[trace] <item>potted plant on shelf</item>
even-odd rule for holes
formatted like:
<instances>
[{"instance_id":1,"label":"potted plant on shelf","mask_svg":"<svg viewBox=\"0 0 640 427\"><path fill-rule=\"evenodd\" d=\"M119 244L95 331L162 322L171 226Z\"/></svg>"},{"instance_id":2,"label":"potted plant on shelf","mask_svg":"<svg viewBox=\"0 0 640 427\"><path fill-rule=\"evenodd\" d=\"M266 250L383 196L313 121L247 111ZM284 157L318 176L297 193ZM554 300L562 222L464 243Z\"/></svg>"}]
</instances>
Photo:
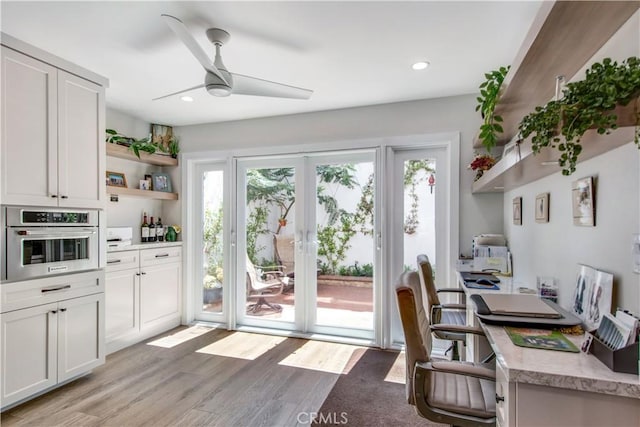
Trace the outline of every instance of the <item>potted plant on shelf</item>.
<instances>
[{"instance_id":1,"label":"potted plant on shelf","mask_svg":"<svg viewBox=\"0 0 640 427\"><path fill-rule=\"evenodd\" d=\"M496 159L489 154L480 154L476 153L472 161L467 168L476 171L474 181L476 181L483 176L484 171L491 169L496 163Z\"/></svg>"},{"instance_id":2,"label":"potted plant on shelf","mask_svg":"<svg viewBox=\"0 0 640 427\"><path fill-rule=\"evenodd\" d=\"M177 158L177 156L180 151L179 141L178 137L174 137L169 141L168 148L167 146L170 156L173 158Z\"/></svg>"},{"instance_id":3,"label":"potted plant on shelf","mask_svg":"<svg viewBox=\"0 0 640 427\"><path fill-rule=\"evenodd\" d=\"M570 175L575 171L578 157L582 151L581 138L588 129L597 129L598 134L608 134L617 128L618 115L615 111L616 106L626 106L634 102L634 124L636 128L633 141L640 147L640 130L638 126L640 122L640 58L631 57L619 64L609 58L594 64L588 69L584 80L568 83L559 99L553 100L543 106L536 107L534 111L523 118L519 126L520 137L525 138L531 136L533 154L538 154L543 147L557 148L560 152L559 165L563 168L562 175Z\"/></svg>"},{"instance_id":4,"label":"potted plant on shelf","mask_svg":"<svg viewBox=\"0 0 640 427\"><path fill-rule=\"evenodd\" d=\"M480 128L479 138L489 154L492 149L497 143L498 138L497 134L504 132L501 123L503 119L501 116L494 113L497 103L500 97L502 84L510 66L506 66L485 74L486 79L480 86L480 95L477 99L478 103L476 107L476 111L480 111L483 119L483 123Z\"/></svg>"}]
</instances>

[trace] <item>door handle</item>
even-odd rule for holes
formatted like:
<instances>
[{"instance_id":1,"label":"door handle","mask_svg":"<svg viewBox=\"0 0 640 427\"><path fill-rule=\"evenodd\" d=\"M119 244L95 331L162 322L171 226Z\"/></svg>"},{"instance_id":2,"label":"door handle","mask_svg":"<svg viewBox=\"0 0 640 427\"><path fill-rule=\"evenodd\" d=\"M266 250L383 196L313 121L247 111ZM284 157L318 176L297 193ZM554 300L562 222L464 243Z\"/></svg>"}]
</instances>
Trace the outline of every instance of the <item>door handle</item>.
<instances>
[{"instance_id":1,"label":"door handle","mask_svg":"<svg viewBox=\"0 0 640 427\"><path fill-rule=\"evenodd\" d=\"M303 240L302 235L303 235L302 231L298 231L296 234L297 238L294 242L293 241L295 249L301 252L303 247Z\"/></svg>"},{"instance_id":2,"label":"door handle","mask_svg":"<svg viewBox=\"0 0 640 427\"><path fill-rule=\"evenodd\" d=\"M312 254L312 250L311 246L313 245L317 245L318 243L318 241L317 240L313 240L314 232L312 231L308 231L307 234L307 254L310 255Z\"/></svg>"},{"instance_id":3,"label":"door handle","mask_svg":"<svg viewBox=\"0 0 640 427\"><path fill-rule=\"evenodd\" d=\"M382 237L380 232L378 232L376 238L376 248L377 250L381 250L382 246Z\"/></svg>"}]
</instances>

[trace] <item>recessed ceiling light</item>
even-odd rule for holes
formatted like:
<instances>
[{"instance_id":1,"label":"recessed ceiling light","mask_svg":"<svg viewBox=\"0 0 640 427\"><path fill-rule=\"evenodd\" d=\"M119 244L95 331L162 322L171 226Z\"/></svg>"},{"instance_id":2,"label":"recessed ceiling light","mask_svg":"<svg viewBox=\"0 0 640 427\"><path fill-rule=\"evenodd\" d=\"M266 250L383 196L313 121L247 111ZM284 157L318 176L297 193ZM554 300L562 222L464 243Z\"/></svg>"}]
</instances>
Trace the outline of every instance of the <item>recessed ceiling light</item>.
<instances>
[{"instance_id":1,"label":"recessed ceiling light","mask_svg":"<svg viewBox=\"0 0 640 427\"><path fill-rule=\"evenodd\" d=\"M412 65L412 69L415 70L422 70L426 69L429 65L429 62L425 61L420 61L422 62L417 62Z\"/></svg>"},{"instance_id":2,"label":"recessed ceiling light","mask_svg":"<svg viewBox=\"0 0 640 427\"><path fill-rule=\"evenodd\" d=\"M189 102L193 102L194 99L192 97L188 96L183 96L180 98L182 101Z\"/></svg>"}]
</instances>

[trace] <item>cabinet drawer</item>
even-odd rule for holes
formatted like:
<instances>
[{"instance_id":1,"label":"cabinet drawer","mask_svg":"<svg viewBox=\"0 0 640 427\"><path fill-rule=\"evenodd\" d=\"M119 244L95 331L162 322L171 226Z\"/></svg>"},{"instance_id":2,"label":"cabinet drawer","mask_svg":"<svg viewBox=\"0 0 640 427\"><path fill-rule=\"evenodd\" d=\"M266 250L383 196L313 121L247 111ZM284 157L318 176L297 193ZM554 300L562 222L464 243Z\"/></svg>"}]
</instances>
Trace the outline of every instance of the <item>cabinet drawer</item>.
<instances>
[{"instance_id":1,"label":"cabinet drawer","mask_svg":"<svg viewBox=\"0 0 640 427\"><path fill-rule=\"evenodd\" d=\"M104 292L104 271L92 271L88 272L17 282L8 283L0 285L1 301L0 312L6 312L83 296Z\"/></svg>"},{"instance_id":2,"label":"cabinet drawer","mask_svg":"<svg viewBox=\"0 0 640 427\"><path fill-rule=\"evenodd\" d=\"M160 265L170 263L181 262L181 247L163 247L165 248L145 249L140 251L140 266L142 267L156 265Z\"/></svg>"},{"instance_id":3,"label":"cabinet drawer","mask_svg":"<svg viewBox=\"0 0 640 427\"><path fill-rule=\"evenodd\" d=\"M110 272L124 270L139 267L139 250L133 250L129 251L115 252L107 253L107 260L106 273Z\"/></svg>"}]
</instances>

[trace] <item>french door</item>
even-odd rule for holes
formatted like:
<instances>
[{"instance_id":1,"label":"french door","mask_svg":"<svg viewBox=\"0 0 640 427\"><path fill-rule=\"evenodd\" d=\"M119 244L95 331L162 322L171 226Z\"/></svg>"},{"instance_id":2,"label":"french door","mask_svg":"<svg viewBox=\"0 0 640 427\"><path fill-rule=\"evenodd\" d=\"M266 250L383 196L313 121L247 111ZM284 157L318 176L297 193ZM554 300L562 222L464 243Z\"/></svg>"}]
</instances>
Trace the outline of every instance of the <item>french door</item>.
<instances>
[{"instance_id":1,"label":"french door","mask_svg":"<svg viewBox=\"0 0 640 427\"><path fill-rule=\"evenodd\" d=\"M344 154L330 153L299 155L287 157L238 159L236 169L236 227L237 245L236 258L237 324L372 339L374 335L375 302L379 287L376 283L377 258L375 210L375 150L362 150Z\"/></svg>"}]
</instances>

